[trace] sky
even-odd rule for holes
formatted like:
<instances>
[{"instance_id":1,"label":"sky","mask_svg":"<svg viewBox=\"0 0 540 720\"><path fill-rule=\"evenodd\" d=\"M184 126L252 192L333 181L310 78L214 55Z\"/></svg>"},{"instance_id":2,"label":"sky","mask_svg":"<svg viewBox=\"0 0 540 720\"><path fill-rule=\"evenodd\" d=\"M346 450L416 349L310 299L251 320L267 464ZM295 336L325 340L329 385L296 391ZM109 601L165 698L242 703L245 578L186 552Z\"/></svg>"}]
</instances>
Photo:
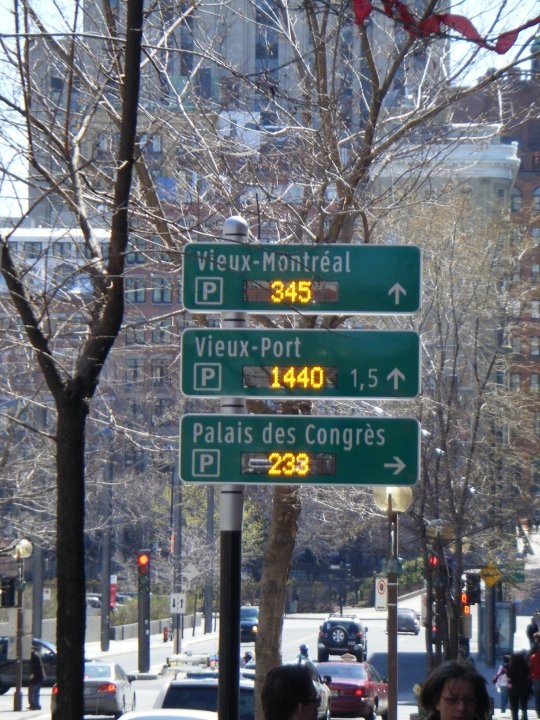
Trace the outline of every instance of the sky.
<instances>
[{"instance_id":1,"label":"sky","mask_svg":"<svg viewBox=\"0 0 540 720\"><path fill-rule=\"evenodd\" d=\"M502 32L516 28L528 20L540 15L540 0L451 0L451 12L457 14L466 16L483 36L488 34L492 39ZM489 69L503 66L518 54L524 41L536 32L534 28L523 32L519 37L515 46L506 54L501 56L491 51L483 50L479 53L477 64L469 69L466 79L466 83L472 83ZM48 21L52 31L62 28L62 17L70 19L69 7L73 4L68 0L34 0L33 5ZM12 14L13 0L0 0L0 36L13 33L13 19ZM13 213L18 214L18 203L7 199L7 195L13 195L13 191L8 189L0 176L0 217ZM471 43L464 40L457 40L452 43L453 63L460 63L471 50ZM5 158L5 149L0 145L0 152ZM381 0L372 0L375 5L379 5Z\"/></svg>"}]
</instances>

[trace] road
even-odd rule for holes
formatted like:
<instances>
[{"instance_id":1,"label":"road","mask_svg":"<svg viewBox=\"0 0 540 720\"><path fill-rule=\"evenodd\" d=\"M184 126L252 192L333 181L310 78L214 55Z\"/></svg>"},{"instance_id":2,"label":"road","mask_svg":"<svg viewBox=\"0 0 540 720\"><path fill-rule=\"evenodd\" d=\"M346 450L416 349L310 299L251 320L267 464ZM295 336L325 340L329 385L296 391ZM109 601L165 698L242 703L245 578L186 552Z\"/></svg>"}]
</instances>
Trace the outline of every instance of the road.
<instances>
[{"instance_id":1,"label":"road","mask_svg":"<svg viewBox=\"0 0 540 720\"><path fill-rule=\"evenodd\" d=\"M412 704L412 687L424 674L420 669L425 662L423 648L423 633L418 636L399 635L398 642L400 666L399 700ZM137 709L147 709L152 707L159 690L171 675L167 674L158 675L172 651L172 642L164 643L160 636L152 636L151 641L151 671L146 679L136 679ZM308 645L312 657L316 660L318 627L323 616L287 617L284 622L282 649L284 662L294 662L298 653L298 646L303 643ZM374 616L372 610L364 622L368 628L368 658L384 675L386 670L386 613L380 613ZM98 644L87 644L87 656L107 658L108 662L118 662L129 672L137 672L138 654L136 640L126 641L112 641L108 653L101 653ZM205 636L199 632L194 638L189 630L182 641L182 651L188 651L215 654L218 647L218 637L215 633ZM26 712L14 714L13 717L50 718L50 688L43 688L41 692L42 700L42 712ZM13 688L8 693L0 697L0 718L10 716L9 710L13 710ZM253 648L253 644L241 643L241 653ZM24 708L26 704L26 689Z\"/></svg>"}]
</instances>

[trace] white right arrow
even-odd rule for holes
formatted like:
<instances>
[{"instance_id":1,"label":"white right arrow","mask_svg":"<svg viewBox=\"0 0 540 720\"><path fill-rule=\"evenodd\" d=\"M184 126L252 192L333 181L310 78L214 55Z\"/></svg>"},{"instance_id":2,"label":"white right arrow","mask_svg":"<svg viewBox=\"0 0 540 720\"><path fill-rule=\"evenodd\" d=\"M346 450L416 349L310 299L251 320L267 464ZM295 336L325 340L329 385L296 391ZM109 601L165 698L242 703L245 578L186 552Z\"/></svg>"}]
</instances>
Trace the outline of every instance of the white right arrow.
<instances>
[{"instance_id":1,"label":"white right arrow","mask_svg":"<svg viewBox=\"0 0 540 720\"><path fill-rule=\"evenodd\" d=\"M394 461L396 462L390 463L385 463L384 466L386 468L393 468L394 470L393 475L396 475L402 472L403 469L405 469L406 465L398 456L394 456Z\"/></svg>"},{"instance_id":2,"label":"white right arrow","mask_svg":"<svg viewBox=\"0 0 540 720\"><path fill-rule=\"evenodd\" d=\"M394 303L399 306L401 293L406 297L407 292L400 283L395 283L389 290L387 294L390 295L394 294Z\"/></svg>"}]
</instances>

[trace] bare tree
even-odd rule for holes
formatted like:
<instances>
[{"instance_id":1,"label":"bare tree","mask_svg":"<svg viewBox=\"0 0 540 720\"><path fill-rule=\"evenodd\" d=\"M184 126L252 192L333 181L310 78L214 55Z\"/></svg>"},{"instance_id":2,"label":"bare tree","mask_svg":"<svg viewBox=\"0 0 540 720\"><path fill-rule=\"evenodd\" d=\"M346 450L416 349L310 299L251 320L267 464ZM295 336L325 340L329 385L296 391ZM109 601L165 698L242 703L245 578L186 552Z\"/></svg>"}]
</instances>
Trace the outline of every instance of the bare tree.
<instances>
[{"instance_id":1,"label":"bare tree","mask_svg":"<svg viewBox=\"0 0 540 720\"><path fill-rule=\"evenodd\" d=\"M83 674L85 614L84 548L85 476L85 430L90 401L95 393L101 370L121 326L124 307L123 268L128 239L129 207L139 93L139 74L142 31L142 2L131 0L127 6L125 52L118 58L119 68L128 68L116 79L121 87L120 139L115 171L112 221L107 260L103 257L94 237L81 192L81 169L74 147L54 131L43 136L38 130L50 129L29 111L33 107L29 67L29 38L24 34L17 36L15 49L24 96L24 105L18 106L3 98L25 121L33 161L44 174L43 148L61 154L70 172L54 179L56 189L78 217L92 262L88 267L93 289L93 298L87 309L88 333L75 358L67 364L55 344L47 321L51 314L51 299L45 291L36 297L25 282L25 273L11 251L7 238L2 239L2 274L55 405L56 413L57 546L58 566L58 641L59 657L57 675L60 690L55 718L80 718L83 713ZM17 19L22 18L25 31L29 31L30 19L25 4L16 5Z\"/></svg>"}]
</instances>

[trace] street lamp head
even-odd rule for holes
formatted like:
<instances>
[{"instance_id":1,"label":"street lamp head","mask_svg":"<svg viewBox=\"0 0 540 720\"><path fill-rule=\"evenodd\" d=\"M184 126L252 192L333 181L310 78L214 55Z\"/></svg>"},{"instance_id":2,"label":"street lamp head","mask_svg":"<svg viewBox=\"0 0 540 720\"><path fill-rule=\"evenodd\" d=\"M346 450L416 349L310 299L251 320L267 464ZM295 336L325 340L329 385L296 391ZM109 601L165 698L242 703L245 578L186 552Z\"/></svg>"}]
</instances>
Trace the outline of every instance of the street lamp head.
<instances>
[{"instance_id":1,"label":"street lamp head","mask_svg":"<svg viewBox=\"0 0 540 720\"><path fill-rule=\"evenodd\" d=\"M408 510L412 502L413 496L412 489L408 486L378 486L373 489L374 501L378 509L385 512L391 507L392 512L402 513Z\"/></svg>"},{"instance_id":2,"label":"street lamp head","mask_svg":"<svg viewBox=\"0 0 540 720\"><path fill-rule=\"evenodd\" d=\"M12 553L13 558L18 561L29 558L32 554L33 550L33 545L31 541L27 538L22 538L13 546Z\"/></svg>"}]
</instances>

